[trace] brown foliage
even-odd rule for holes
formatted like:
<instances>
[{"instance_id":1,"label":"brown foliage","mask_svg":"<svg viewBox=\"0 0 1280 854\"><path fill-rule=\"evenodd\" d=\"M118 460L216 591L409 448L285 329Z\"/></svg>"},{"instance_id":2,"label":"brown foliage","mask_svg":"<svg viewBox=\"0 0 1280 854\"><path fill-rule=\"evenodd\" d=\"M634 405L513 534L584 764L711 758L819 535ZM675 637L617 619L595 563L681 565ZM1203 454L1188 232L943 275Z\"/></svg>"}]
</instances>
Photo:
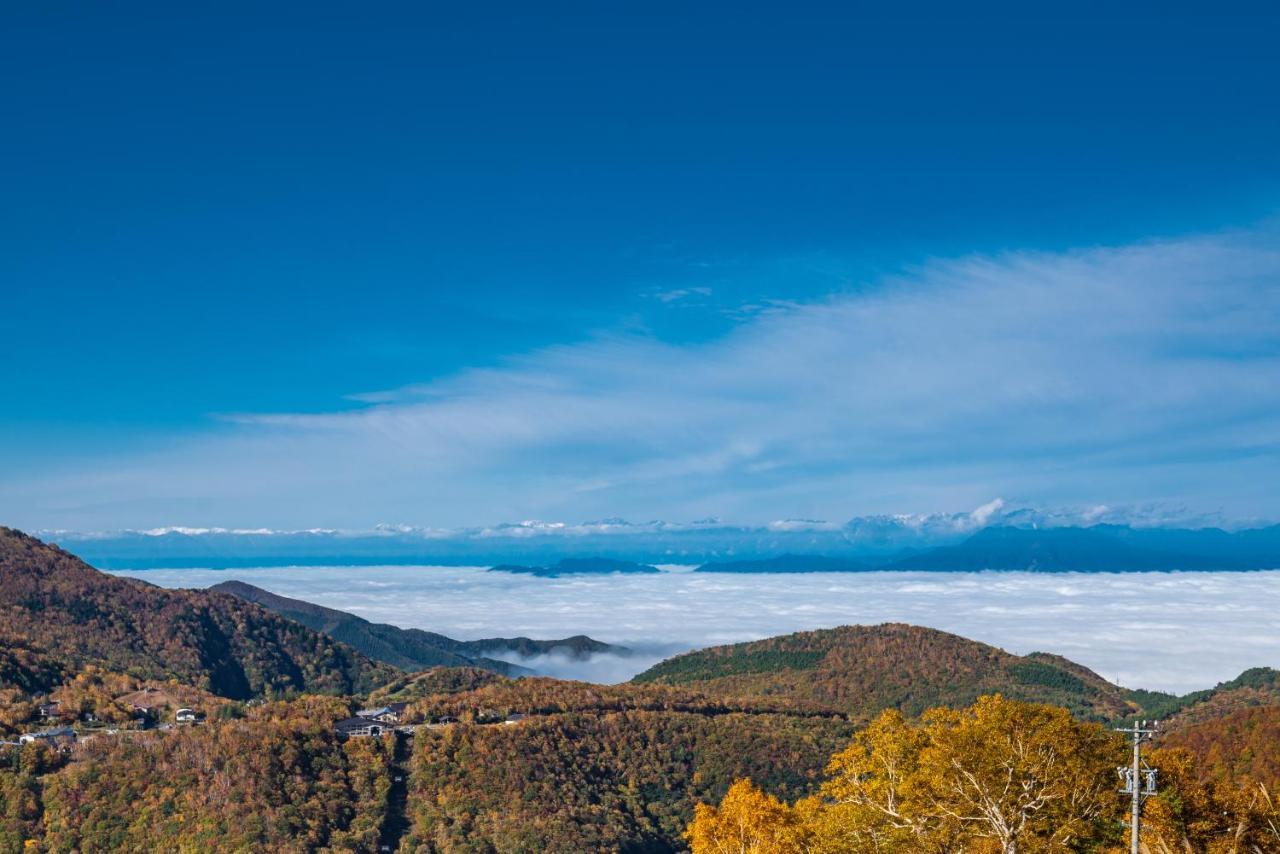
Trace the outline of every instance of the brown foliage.
<instances>
[{"instance_id":1,"label":"brown foliage","mask_svg":"<svg viewBox=\"0 0 1280 854\"><path fill-rule=\"evenodd\" d=\"M0 851L21 850L21 836L35 840L38 850L61 851L155 850L222 851L372 851L385 809L391 737L341 743L332 734L331 721L348 713L349 705L335 698L305 697L289 703L274 703L252 710L247 718L187 730L96 736L66 767L16 768L0 773L1 814L6 815L7 835L0 834Z\"/></svg>"},{"instance_id":2,"label":"brown foliage","mask_svg":"<svg viewBox=\"0 0 1280 854\"><path fill-rule=\"evenodd\" d=\"M1260 783L1275 791L1280 791L1280 706L1242 708L1218 719L1183 727L1171 728L1161 742L1162 747L1186 749L1196 757L1196 773L1201 780L1223 782L1238 785Z\"/></svg>"},{"instance_id":3,"label":"brown foliage","mask_svg":"<svg viewBox=\"0 0 1280 854\"><path fill-rule=\"evenodd\" d=\"M375 663L325 636L231 596L192 590L165 590L142 582L103 574L64 551L7 528L0 528L0 624L26 646L21 650L0 655L0 677L7 684L33 691L49 690L61 681L61 673L79 673L88 663L143 678L166 680L172 678L230 698L303 691L355 692L389 680L396 671Z\"/></svg>"},{"instance_id":4,"label":"brown foliage","mask_svg":"<svg viewBox=\"0 0 1280 854\"><path fill-rule=\"evenodd\" d=\"M1122 716L1134 710L1127 693L1083 667L1053 655L1016 656L990 646L936 630L899 624L885 624L796 633L754 642L705 649L672 658L637 676L635 681L679 685L718 696L786 698L842 711L864 722L888 707L914 716L933 706L964 707L984 694L998 692L1013 699L1059 705L1084 718L1103 720Z\"/></svg>"},{"instance_id":5,"label":"brown foliage","mask_svg":"<svg viewBox=\"0 0 1280 854\"><path fill-rule=\"evenodd\" d=\"M411 781L412 826L407 850L437 852L504 851L670 851L682 848L682 833L700 799L721 797L735 780L749 776L773 794L795 796L808 792L824 759L849 733L843 721L764 714L701 715L684 712L628 711L601 715L570 713L531 718L515 726L460 725L416 734Z\"/></svg>"}]
</instances>

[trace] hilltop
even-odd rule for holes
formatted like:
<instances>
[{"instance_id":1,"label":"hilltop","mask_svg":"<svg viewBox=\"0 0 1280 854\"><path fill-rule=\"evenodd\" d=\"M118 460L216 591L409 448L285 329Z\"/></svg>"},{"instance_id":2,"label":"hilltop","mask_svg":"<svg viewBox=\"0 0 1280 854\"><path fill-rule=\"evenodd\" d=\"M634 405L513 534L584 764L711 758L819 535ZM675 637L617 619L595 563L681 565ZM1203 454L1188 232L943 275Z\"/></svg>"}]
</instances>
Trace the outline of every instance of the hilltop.
<instances>
[{"instance_id":1,"label":"hilltop","mask_svg":"<svg viewBox=\"0 0 1280 854\"><path fill-rule=\"evenodd\" d=\"M230 580L210 587L211 591L226 593L256 604L351 646L373 659L410 671L440 666L455 667L477 667L510 676L531 674L532 670L487 656L496 653L511 653L524 657L553 653L582 659L596 653L626 654L627 650L581 636L552 640L536 640L524 637L459 641L444 635L415 628L405 629L388 624L374 623L350 613L279 595L238 580Z\"/></svg>"},{"instance_id":2,"label":"hilltop","mask_svg":"<svg viewBox=\"0 0 1280 854\"><path fill-rule=\"evenodd\" d=\"M1036 652L1022 657L982 643L937 630L902 624L881 624L805 632L694 651L670 658L634 677L633 683L677 686L719 697L789 699L839 711L862 721L888 707L914 715L931 706L961 707L983 694L1000 693L1009 698L1062 706L1085 720L1118 721L1136 717L1168 719L1167 726L1182 727L1227 716L1241 708L1280 705L1280 671L1257 667L1215 687L1181 696L1115 686L1087 668L1058 655Z\"/></svg>"},{"instance_id":3,"label":"hilltop","mask_svg":"<svg viewBox=\"0 0 1280 854\"><path fill-rule=\"evenodd\" d=\"M239 699L276 692L354 693L390 680L395 671L326 636L238 598L215 592L165 589L99 572L73 555L13 529L0 527L0 619L5 641L0 659L0 678L30 691L47 691L90 664L144 678L175 679L222 696Z\"/></svg>"},{"instance_id":4,"label":"hilltop","mask_svg":"<svg viewBox=\"0 0 1280 854\"><path fill-rule=\"evenodd\" d=\"M854 626L786 635L753 642L708 648L673 657L636 676L633 682L677 685L719 696L792 698L818 703L864 719L892 706L912 715L934 705L962 706L987 693L1000 692L1012 698L1057 704L1092 720L1117 718L1134 710L1126 692L1079 665L1051 655L1016 656L994 647L937 630L901 624Z\"/></svg>"}]
</instances>

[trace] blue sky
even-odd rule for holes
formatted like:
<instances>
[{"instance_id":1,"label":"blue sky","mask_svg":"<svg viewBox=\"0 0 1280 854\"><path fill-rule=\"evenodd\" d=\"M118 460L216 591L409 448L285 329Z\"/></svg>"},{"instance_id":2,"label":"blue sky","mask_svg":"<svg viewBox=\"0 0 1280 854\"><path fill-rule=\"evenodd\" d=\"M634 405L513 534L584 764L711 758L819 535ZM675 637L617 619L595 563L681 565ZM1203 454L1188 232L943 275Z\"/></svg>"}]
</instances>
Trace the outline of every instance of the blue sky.
<instances>
[{"instance_id":1,"label":"blue sky","mask_svg":"<svg viewBox=\"0 0 1280 854\"><path fill-rule=\"evenodd\" d=\"M1278 13L1230 3L1200 13L1087 3L1037 11L1026 6L646 4L422 6L223 5L214 10L32 5L9 11L0 43L0 383L0 520L27 526L482 524L509 517L771 518L966 509L998 497L1039 504L1162 503L1275 519L1277 460L1277 201L1280 184Z\"/></svg>"}]
</instances>

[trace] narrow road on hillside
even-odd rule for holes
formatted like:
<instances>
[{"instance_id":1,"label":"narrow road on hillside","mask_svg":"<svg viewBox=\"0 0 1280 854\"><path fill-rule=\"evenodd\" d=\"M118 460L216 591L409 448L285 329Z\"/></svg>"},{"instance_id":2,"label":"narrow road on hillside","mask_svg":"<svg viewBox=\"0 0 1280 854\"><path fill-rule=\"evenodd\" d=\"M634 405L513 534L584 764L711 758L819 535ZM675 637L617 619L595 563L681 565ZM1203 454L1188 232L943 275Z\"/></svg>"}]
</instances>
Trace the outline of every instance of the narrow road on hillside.
<instances>
[{"instance_id":1,"label":"narrow road on hillside","mask_svg":"<svg viewBox=\"0 0 1280 854\"><path fill-rule=\"evenodd\" d=\"M409 761L411 757L413 737L412 733L396 732L395 737L393 760L390 767L391 785L387 800L387 810L379 838L379 852L394 852L398 850L401 840L409 828L409 820L407 812L408 780Z\"/></svg>"}]
</instances>

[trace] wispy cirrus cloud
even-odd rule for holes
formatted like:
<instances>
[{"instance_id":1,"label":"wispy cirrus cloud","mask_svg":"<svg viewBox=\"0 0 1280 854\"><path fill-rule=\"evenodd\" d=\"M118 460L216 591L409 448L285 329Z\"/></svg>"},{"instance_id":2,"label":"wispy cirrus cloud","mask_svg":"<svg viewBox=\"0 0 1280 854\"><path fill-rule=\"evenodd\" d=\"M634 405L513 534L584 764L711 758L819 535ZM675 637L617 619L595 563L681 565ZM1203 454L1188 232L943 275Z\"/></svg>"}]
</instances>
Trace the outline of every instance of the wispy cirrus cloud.
<instances>
[{"instance_id":1,"label":"wispy cirrus cloud","mask_svg":"<svg viewBox=\"0 0 1280 854\"><path fill-rule=\"evenodd\" d=\"M209 436L160 452L99 461L89 469L0 486L0 505L7 517L51 528L192 523L254 526L367 524L389 518L452 526L497 518L694 517L716 514L751 521L789 516L843 519L859 513L977 506L995 494L1042 504L1165 502L1234 514L1276 515L1278 500L1270 486L1280 470L1280 254L1272 230L1059 253L1016 253L933 262L856 292L752 315L715 340L679 345L643 335L603 332L583 342L514 355L495 368L477 369L425 384L360 397L362 408L330 414L241 414Z\"/></svg>"},{"instance_id":2,"label":"wispy cirrus cloud","mask_svg":"<svg viewBox=\"0 0 1280 854\"><path fill-rule=\"evenodd\" d=\"M650 295L659 302L669 304L693 299L694 300L711 296L712 288L704 286L685 287L653 290Z\"/></svg>"}]
</instances>

